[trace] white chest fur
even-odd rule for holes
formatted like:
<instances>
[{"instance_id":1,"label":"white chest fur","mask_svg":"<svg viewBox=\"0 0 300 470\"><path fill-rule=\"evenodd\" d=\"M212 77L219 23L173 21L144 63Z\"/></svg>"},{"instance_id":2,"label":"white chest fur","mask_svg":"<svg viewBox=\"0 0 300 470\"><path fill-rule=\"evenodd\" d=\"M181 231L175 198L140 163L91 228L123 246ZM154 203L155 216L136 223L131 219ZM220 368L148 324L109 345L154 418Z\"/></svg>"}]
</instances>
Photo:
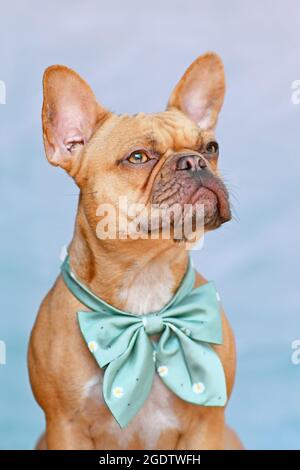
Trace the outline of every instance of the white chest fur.
<instances>
[{"instance_id":1,"label":"white chest fur","mask_svg":"<svg viewBox=\"0 0 300 470\"><path fill-rule=\"evenodd\" d=\"M135 436L139 436L146 449L155 449L160 435L164 432L180 428L180 423L173 411L170 401L171 392L167 389L158 376L155 376L151 392L143 407L126 428L122 430L112 416L109 423L106 426L106 432L116 439L120 448L125 448ZM103 400L101 391L102 385L102 375L101 373L92 377L86 384L84 390L84 399L93 400L98 407Z\"/></svg>"},{"instance_id":2,"label":"white chest fur","mask_svg":"<svg viewBox=\"0 0 300 470\"><path fill-rule=\"evenodd\" d=\"M139 270L134 269L129 271L125 274L122 287L119 292L119 298L121 302L125 304L124 310L129 311L135 314L145 314L159 310L172 298L172 289L174 282L172 272L169 266L159 261L152 261L148 266L143 269Z\"/></svg>"},{"instance_id":3,"label":"white chest fur","mask_svg":"<svg viewBox=\"0 0 300 470\"><path fill-rule=\"evenodd\" d=\"M133 438L137 433L147 449L155 449L159 437L161 433L171 429L178 429L180 425L178 418L174 414L170 401L171 392L167 389L158 376L155 376L153 387L149 396L144 406L128 426L125 430L121 430L113 417L106 431L117 439L120 447L125 447ZM158 261L148 266L136 274L137 270L129 271L125 274L122 287L119 293L120 300L125 305L124 310L137 314L145 314L159 310L171 299L174 280L170 267ZM86 383L84 391L85 398L100 400L101 395L102 377L98 375L93 377Z\"/></svg>"}]
</instances>

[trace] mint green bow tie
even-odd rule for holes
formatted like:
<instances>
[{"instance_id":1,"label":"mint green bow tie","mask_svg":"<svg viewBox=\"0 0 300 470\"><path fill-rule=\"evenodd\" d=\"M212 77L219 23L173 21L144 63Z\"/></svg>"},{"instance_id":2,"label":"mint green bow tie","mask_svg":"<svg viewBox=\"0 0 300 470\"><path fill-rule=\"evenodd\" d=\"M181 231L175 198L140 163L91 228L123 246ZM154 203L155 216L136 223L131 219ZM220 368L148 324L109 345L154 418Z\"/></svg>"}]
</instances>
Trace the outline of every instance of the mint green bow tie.
<instances>
[{"instance_id":1,"label":"mint green bow tie","mask_svg":"<svg viewBox=\"0 0 300 470\"><path fill-rule=\"evenodd\" d=\"M182 399L193 404L207 406L224 406L227 398L225 376L220 359L209 343L222 344L222 330L220 310L217 292L211 282L194 289L195 275L191 263L179 288L169 303L161 311L139 316L122 311L108 304L95 295L75 277L70 268L68 256L62 266L62 275L67 286L77 299L92 311L78 311L78 320L82 334L90 350L100 367L105 369L103 384L103 397L111 412L121 427L125 427L142 407L150 392L156 371L166 386ZM158 342L151 341L151 335L160 335Z\"/></svg>"}]
</instances>

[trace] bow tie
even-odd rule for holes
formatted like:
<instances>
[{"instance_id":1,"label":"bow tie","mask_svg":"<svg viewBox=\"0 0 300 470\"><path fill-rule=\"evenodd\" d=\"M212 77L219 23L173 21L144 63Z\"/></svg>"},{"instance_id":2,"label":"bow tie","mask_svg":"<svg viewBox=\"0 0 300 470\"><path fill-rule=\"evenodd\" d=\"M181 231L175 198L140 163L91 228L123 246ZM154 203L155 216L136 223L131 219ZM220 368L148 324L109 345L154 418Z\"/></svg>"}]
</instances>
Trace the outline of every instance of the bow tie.
<instances>
[{"instance_id":1,"label":"bow tie","mask_svg":"<svg viewBox=\"0 0 300 470\"><path fill-rule=\"evenodd\" d=\"M194 289L195 275L191 262L180 286L171 301L160 311L143 315L135 315L120 310L108 304L94 294L76 278L70 267L69 259L67 256L61 268L64 281L75 297L91 311L78 311L78 320L82 335L95 359L101 368L105 368L103 382L103 397L109 409L121 427L125 427L139 411L150 393L155 373L159 375L164 384L180 398L195 405L210 406L224 406L227 398L225 377L223 367L218 356L210 344L222 344L222 327L218 295L212 282ZM158 341L152 340L152 335L160 335Z\"/></svg>"}]
</instances>

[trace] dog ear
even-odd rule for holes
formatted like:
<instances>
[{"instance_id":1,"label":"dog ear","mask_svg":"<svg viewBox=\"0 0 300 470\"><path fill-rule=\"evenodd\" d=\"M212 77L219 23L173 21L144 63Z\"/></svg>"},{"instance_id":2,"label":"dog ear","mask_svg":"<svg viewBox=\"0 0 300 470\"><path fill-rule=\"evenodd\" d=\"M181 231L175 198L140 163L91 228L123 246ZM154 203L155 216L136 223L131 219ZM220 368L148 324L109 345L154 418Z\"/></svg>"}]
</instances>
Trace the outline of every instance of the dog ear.
<instances>
[{"instance_id":1,"label":"dog ear","mask_svg":"<svg viewBox=\"0 0 300 470\"><path fill-rule=\"evenodd\" d=\"M55 65L46 69L43 80L43 89L44 97L42 113L43 131L44 144L47 157L50 163L63 168L69 170L74 159L79 156L83 147L89 140L98 121L103 118L107 111L98 104L94 95L91 89L85 81L74 71L64 66Z\"/></svg>"},{"instance_id":2,"label":"dog ear","mask_svg":"<svg viewBox=\"0 0 300 470\"><path fill-rule=\"evenodd\" d=\"M180 110L196 123L203 129L212 129L216 126L218 115L221 109L223 103L225 90L225 81L223 64L219 56L214 53L208 53L197 58L187 70L175 88L171 96L168 104L168 108L174 107Z\"/></svg>"}]
</instances>

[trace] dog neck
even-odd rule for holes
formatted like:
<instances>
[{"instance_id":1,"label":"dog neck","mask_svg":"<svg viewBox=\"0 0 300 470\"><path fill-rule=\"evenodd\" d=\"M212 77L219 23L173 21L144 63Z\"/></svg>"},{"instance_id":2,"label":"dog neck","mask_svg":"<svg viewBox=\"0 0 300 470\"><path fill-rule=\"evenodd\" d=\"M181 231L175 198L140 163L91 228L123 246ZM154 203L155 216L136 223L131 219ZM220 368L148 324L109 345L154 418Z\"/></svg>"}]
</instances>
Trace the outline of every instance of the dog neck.
<instances>
[{"instance_id":1,"label":"dog neck","mask_svg":"<svg viewBox=\"0 0 300 470\"><path fill-rule=\"evenodd\" d=\"M84 213L79 210L77 214L74 237L69 247L69 251L71 267L77 277L94 293L108 303L120 309L136 314L144 314L159 310L169 302L179 286L186 271L188 262L188 255L186 250L177 243L173 243L168 240L99 240L95 232L89 225Z\"/></svg>"}]
</instances>

